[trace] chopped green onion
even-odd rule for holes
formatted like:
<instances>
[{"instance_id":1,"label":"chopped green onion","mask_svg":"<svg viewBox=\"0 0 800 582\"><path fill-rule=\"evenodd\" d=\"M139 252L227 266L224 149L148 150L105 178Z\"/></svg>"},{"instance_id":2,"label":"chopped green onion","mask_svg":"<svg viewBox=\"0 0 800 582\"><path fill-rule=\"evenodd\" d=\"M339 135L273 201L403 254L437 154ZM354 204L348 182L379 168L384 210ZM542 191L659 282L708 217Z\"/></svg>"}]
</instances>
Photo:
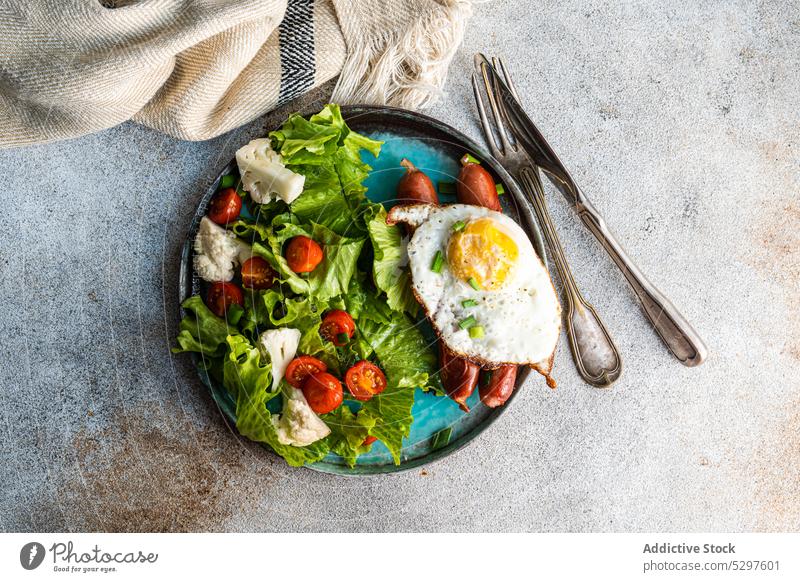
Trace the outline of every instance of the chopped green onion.
<instances>
[{"instance_id":1,"label":"chopped green onion","mask_svg":"<svg viewBox=\"0 0 800 582\"><path fill-rule=\"evenodd\" d=\"M478 321L472 316L470 316L463 320L459 323L459 327L462 329L467 329L472 327L476 325Z\"/></svg>"},{"instance_id":2,"label":"chopped green onion","mask_svg":"<svg viewBox=\"0 0 800 582\"><path fill-rule=\"evenodd\" d=\"M456 183L448 181L438 181L438 193L441 195L451 195L456 194Z\"/></svg>"},{"instance_id":3,"label":"chopped green onion","mask_svg":"<svg viewBox=\"0 0 800 582\"><path fill-rule=\"evenodd\" d=\"M450 440L452 432L452 427L448 427L434 434L431 446L432 450L436 450L448 444Z\"/></svg>"},{"instance_id":4,"label":"chopped green onion","mask_svg":"<svg viewBox=\"0 0 800 582\"><path fill-rule=\"evenodd\" d=\"M337 339L339 343L344 344L348 343L348 342L350 338L348 334L346 333L341 333L337 334Z\"/></svg>"},{"instance_id":5,"label":"chopped green onion","mask_svg":"<svg viewBox=\"0 0 800 582\"><path fill-rule=\"evenodd\" d=\"M468 163L479 164L482 162L470 154L469 153L465 153L461 160L462 165L466 165Z\"/></svg>"},{"instance_id":6,"label":"chopped green onion","mask_svg":"<svg viewBox=\"0 0 800 582\"><path fill-rule=\"evenodd\" d=\"M480 286L474 277L470 277L467 282L472 288L476 290L481 290Z\"/></svg>"},{"instance_id":7,"label":"chopped green onion","mask_svg":"<svg viewBox=\"0 0 800 582\"><path fill-rule=\"evenodd\" d=\"M505 194L505 189L502 183L497 183L496 186L496 190L498 195L502 195Z\"/></svg>"},{"instance_id":8,"label":"chopped green onion","mask_svg":"<svg viewBox=\"0 0 800 582\"><path fill-rule=\"evenodd\" d=\"M437 251L431 266L431 271L436 273L440 273L443 265L444 259L443 255L441 251Z\"/></svg>"},{"instance_id":9,"label":"chopped green onion","mask_svg":"<svg viewBox=\"0 0 800 582\"><path fill-rule=\"evenodd\" d=\"M247 195L247 191L246 191L241 187L239 187L236 192L237 192L238 195L243 198Z\"/></svg>"},{"instance_id":10,"label":"chopped green onion","mask_svg":"<svg viewBox=\"0 0 800 582\"><path fill-rule=\"evenodd\" d=\"M467 308L474 307L478 305L477 301L470 299L462 301L462 307Z\"/></svg>"},{"instance_id":11,"label":"chopped green onion","mask_svg":"<svg viewBox=\"0 0 800 582\"><path fill-rule=\"evenodd\" d=\"M227 322L232 325L237 325L244 313L244 309L239 305L234 303L227 308L226 315Z\"/></svg>"},{"instance_id":12,"label":"chopped green onion","mask_svg":"<svg viewBox=\"0 0 800 582\"><path fill-rule=\"evenodd\" d=\"M236 182L236 176L232 174L228 174L221 177L219 184L218 189L222 189L229 188L234 186Z\"/></svg>"},{"instance_id":13,"label":"chopped green onion","mask_svg":"<svg viewBox=\"0 0 800 582\"><path fill-rule=\"evenodd\" d=\"M461 221L457 221L452 225L452 229L455 233L456 232L463 230L465 226L465 222Z\"/></svg>"},{"instance_id":14,"label":"chopped green onion","mask_svg":"<svg viewBox=\"0 0 800 582\"><path fill-rule=\"evenodd\" d=\"M484 329L482 326L476 325L469 328L469 337L476 339L484 337Z\"/></svg>"}]
</instances>

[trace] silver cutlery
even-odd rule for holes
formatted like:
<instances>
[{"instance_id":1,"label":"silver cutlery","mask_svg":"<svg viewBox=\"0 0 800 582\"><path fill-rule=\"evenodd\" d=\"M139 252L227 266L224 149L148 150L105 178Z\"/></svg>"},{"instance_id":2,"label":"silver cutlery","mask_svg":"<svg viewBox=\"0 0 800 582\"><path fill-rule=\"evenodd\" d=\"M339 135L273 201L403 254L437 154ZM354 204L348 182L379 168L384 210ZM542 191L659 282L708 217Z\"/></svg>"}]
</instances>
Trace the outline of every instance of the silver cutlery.
<instances>
[{"instance_id":1,"label":"silver cutlery","mask_svg":"<svg viewBox=\"0 0 800 582\"><path fill-rule=\"evenodd\" d=\"M501 105L504 118L510 128L516 142L531 158L574 207L582 221L595 236L623 274L641 303L643 311L663 341L678 360L686 366L697 366L704 362L709 352L702 339L671 302L654 286L636 266L606 225L605 221L577 185L541 133L525 112L515 91L510 86L510 77L502 62L496 59L496 68L481 54L475 54L475 66L495 93L495 101Z\"/></svg>"},{"instance_id":2,"label":"silver cutlery","mask_svg":"<svg viewBox=\"0 0 800 582\"><path fill-rule=\"evenodd\" d=\"M571 271L546 204L543 187L537 170L526 153L510 140L505 125L505 114L502 102L497 100L494 85L484 69L473 74L472 81L481 122L488 145L496 159L516 178L534 210L543 231L544 236L562 281L566 300L566 331L577 368L582 378L596 387L607 387L620 377L622 366L619 351L595 309L583 297ZM488 118L480 86L481 80L486 91L494 122L494 129ZM510 78L506 77L506 81L511 84Z\"/></svg>"}]
</instances>

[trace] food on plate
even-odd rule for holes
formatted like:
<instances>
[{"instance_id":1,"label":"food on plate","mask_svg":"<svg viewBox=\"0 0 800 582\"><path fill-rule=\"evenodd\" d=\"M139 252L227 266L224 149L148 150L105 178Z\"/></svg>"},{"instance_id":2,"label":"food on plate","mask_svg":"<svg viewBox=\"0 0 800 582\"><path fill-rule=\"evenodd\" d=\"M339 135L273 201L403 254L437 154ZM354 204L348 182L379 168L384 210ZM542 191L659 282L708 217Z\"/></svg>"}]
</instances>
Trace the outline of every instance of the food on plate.
<instances>
[{"instance_id":1,"label":"food on plate","mask_svg":"<svg viewBox=\"0 0 800 582\"><path fill-rule=\"evenodd\" d=\"M291 386L284 395L281 414L269 416L279 444L290 446L307 446L328 436L332 431L317 414L317 410L307 401L303 392ZM281 328L264 331L260 337L260 343L269 355L272 366L272 393L277 390L289 364L294 358L302 336L298 329L290 328Z\"/></svg>"},{"instance_id":2,"label":"food on plate","mask_svg":"<svg viewBox=\"0 0 800 582\"><path fill-rule=\"evenodd\" d=\"M331 430L307 402L302 391L295 388L290 388L284 398L284 404L280 415L272 415L270 420L275 428L277 440L280 444L298 447L308 446L327 437L331 434Z\"/></svg>"},{"instance_id":3,"label":"food on plate","mask_svg":"<svg viewBox=\"0 0 800 582\"><path fill-rule=\"evenodd\" d=\"M349 391L356 400L365 401L369 400L376 395L382 393L386 387L386 377L378 366L366 360L361 360L349 369L344 377Z\"/></svg>"},{"instance_id":4,"label":"food on plate","mask_svg":"<svg viewBox=\"0 0 800 582\"><path fill-rule=\"evenodd\" d=\"M271 373L272 379L271 389L274 391L278 388L280 381L284 376L291 361L293 361L302 336L300 330L286 327L286 328L269 329L261 333L259 340L261 345L269 356L272 367Z\"/></svg>"},{"instance_id":5,"label":"food on plate","mask_svg":"<svg viewBox=\"0 0 800 582\"><path fill-rule=\"evenodd\" d=\"M318 372L307 377L302 385L302 391L309 405L314 412L318 414L326 414L336 409L343 401L343 390L341 382L334 376L327 372Z\"/></svg>"},{"instance_id":6,"label":"food on plate","mask_svg":"<svg viewBox=\"0 0 800 582\"><path fill-rule=\"evenodd\" d=\"M388 223L408 223L415 229L407 248L414 292L441 340L451 352L479 364L486 369L494 369L506 364L529 365L547 375L560 330L560 306L548 274L525 233L512 219L499 212L472 205L457 204L446 206L417 204L394 207L388 214Z\"/></svg>"},{"instance_id":7,"label":"food on plate","mask_svg":"<svg viewBox=\"0 0 800 582\"><path fill-rule=\"evenodd\" d=\"M288 244L286 252L286 259L291 269L296 273L308 273L313 271L323 260L323 251L319 244L309 237L300 235L292 238Z\"/></svg>"},{"instance_id":8,"label":"food on plate","mask_svg":"<svg viewBox=\"0 0 800 582\"><path fill-rule=\"evenodd\" d=\"M494 408L503 405L511 395L515 387L518 366L514 365L504 365L490 372L487 381L479 386L479 392L481 400L487 407Z\"/></svg>"},{"instance_id":9,"label":"food on plate","mask_svg":"<svg viewBox=\"0 0 800 582\"><path fill-rule=\"evenodd\" d=\"M337 105L330 105L308 119L295 114L267 138L251 142L236 153L238 168L220 179L219 189L196 231L193 264L201 282L199 294L186 299L175 352L193 352L202 356L197 360L210 379L229 393L239 434L269 446L293 467L315 462L335 453L351 465L380 442L399 465L404 438L410 433L415 390L442 392L436 353L417 322L418 305L411 288L402 229L386 224L387 209L367 198L364 182L371 168L359 157L362 149L377 157L382 143L349 130ZM241 182L241 207L237 215L223 216L219 208L230 194L225 190Z\"/></svg>"},{"instance_id":10,"label":"food on plate","mask_svg":"<svg viewBox=\"0 0 800 582\"><path fill-rule=\"evenodd\" d=\"M219 317L224 318L233 305L244 306L244 300L243 292L237 285L222 281L216 281L209 286L206 295L206 302L210 310Z\"/></svg>"},{"instance_id":11,"label":"food on plate","mask_svg":"<svg viewBox=\"0 0 800 582\"><path fill-rule=\"evenodd\" d=\"M235 220L239 215L241 211L242 205L241 197L239 196L234 188L228 187L221 190L214 195L209 203L208 217L212 221L220 225L224 225Z\"/></svg>"},{"instance_id":12,"label":"food on plate","mask_svg":"<svg viewBox=\"0 0 800 582\"><path fill-rule=\"evenodd\" d=\"M294 172L286 167L282 155L274 151L269 138L255 139L236 151L236 159L244 189L248 192L253 200L258 203L267 203L276 199L280 199L289 204L299 197L303 190L305 178L301 173Z\"/></svg>"},{"instance_id":13,"label":"food on plate","mask_svg":"<svg viewBox=\"0 0 800 582\"><path fill-rule=\"evenodd\" d=\"M193 262L195 270L202 279L208 282L223 281L229 281L233 279L235 267L250 257L250 245L241 240L232 232L213 222L207 217L203 217L200 222L194 243L194 249L195 253Z\"/></svg>"},{"instance_id":14,"label":"food on plate","mask_svg":"<svg viewBox=\"0 0 800 582\"><path fill-rule=\"evenodd\" d=\"M299 389L307 378L315 373L327 371L327 366L323 361L311 356L298 356L291 361L286 369L285 376L287 382L292 386Z\"/></svg>"},{"instance_id":15,"label":"food on plate","mask_svg":"<svg viewBox=\"0 0 800 582\"><path fill-rule=\"evenodd\" d=\"M487 208L498 212L502 211L494 179L486 169L469 155L465 155L461 160L462 165L456 184L456 189L458 201L463 204L470 204Z\"/></svg>"},{"instance_id":16,"label":"food on plate","mask_svg":"<svg viewBox=\"0 0 800 582\"><path fill-rule=\"evenodd\" d=\"M398 198L402 201L420 202L427 203L438 204L438 196L431 180L426 174L415 167L409 160L404 158L400 164L406 169L406 173L402 176L398 184L397 189Z\"/></svg>"},{"instance_id":17,"label":"food on plate","mask_svg":"<svg viewBox=\"0 0 800 582\"><path fill-rule=\"evenodd\" d=\"M320 336L324 339L333 343L337 346L344 346L350 341L355 331L355 323L351 316L345 311L341 310L333 310L326 313L323 318L319 331Z\"/></svg>"},{"instance_id":18,"label":"food on plate","mask_svg":"<svg viewBox=\"0 0 800 582\"><path fill-rule=\"evenodd\" d=\"M439 345L439 363L442 382L449 397L459 404L460 408L466 412L470 411L466 401L472 394L478 382L481 369L479 365L453 353L440 340Z\"/></svg>"},{"instance_id":19,"label":"food on plate","mask_svg":"<svg viewBox=\"0 0 800 582\"><path fill-rule=\"evenodd\" d=\"M277 282L278 275L265 259L259 256L253 256L242 263L241 270L242 286L252 289L269 289Z\"/></svg>"},{"instance_id":20,"label":"food on plate","mask_svg":"<svg viewBox=\"0 0 800 582\"><path fill-rule=\"evenodd\" d=\"M487 407L503 405L514 390L517 365L528 364L548 374L560 324L559 307L547 273L521 228L501 213L493 178L475 159L465 157L455 190L462 205L439 206L433 182L408 159L403 159L404 174L398 185L398 197L411 204L388 209L367 199L365 181L371 169L361 158L362 151L378 157L382 143L350 130L336 105L329 105L308 118L293 114L278 130L237 150L235 169L221 178L195 235L193 265L201 282L199 293L185 300L175 352L194 352L205 375L227 391L240 435L269 446L292 466L314 463L333 453L353 467L360 456L376 447L387 450L399 465L404 439L410 434L416 390L449 396L466 412L483 368L489 375L478 391Z\"/></svg>"}]
</instances>

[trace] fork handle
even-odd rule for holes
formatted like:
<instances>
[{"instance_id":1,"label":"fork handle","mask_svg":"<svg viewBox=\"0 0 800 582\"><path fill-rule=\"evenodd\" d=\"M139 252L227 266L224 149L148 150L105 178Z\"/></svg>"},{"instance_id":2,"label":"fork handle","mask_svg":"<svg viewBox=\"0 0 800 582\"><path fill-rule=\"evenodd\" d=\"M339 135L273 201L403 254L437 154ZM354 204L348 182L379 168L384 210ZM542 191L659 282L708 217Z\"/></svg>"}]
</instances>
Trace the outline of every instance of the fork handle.
<instances>
[{"instance_id":1,"label":"fork handle","mask_svg":"<svg viewBox=\"0 0 800 582\"><path fill-rule=\"evenodd\" d=\"M663 341L678 360L686 366L697 366L705 361L708 351L702 339L671 302L654 286L636 266L611 232L603 218L586 198L581 195L576 208L581 219L602 245L625 277L640 301L644 312Z\"/></svg>"}]
</instances>

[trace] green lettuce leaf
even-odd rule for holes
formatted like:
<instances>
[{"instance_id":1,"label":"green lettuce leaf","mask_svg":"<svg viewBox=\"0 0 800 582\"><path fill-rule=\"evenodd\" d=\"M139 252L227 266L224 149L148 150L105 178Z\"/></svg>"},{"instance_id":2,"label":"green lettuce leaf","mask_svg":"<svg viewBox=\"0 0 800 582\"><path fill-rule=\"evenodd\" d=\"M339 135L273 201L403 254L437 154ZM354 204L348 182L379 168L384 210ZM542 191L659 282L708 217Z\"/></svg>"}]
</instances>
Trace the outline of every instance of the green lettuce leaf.
<instances>
[{"instance_id":1,"label":"green lettuce leaf","mask_svg":"<svg viewBox=\"0 0 800 582\"><path fill-rule=\"evenodd\" d=\"M357 323L358 331L374 351L387 378L387 389L363 404L362 410L376 418L376 423L370 433L383 441L393 456L395 463L399 465L403 438L408 436L413 418L411 412L414 401L414 388L419 387L426 388L437 369L437 356L418 327L402 313L394 312L390 324L378 323L362 314Z\"/></svg>"},{"instance_id":2,"label":"green lettuce leaf","mask_svg":"<svg viewBox=\"0 0 800 582\"><path fill-rule=\"evenodd\" d=\"M339 177L333 159L329 159L327 163L320 165L287 166L293 171L304 175L306 179L303 194L290 204L292 212L304 223L316 223L324 225L339 234L349 234L363 229L358 224L357 203L353 203L345 197Z\"/></svg>"},{"instance_id":3,"label":"green lettuce leaf","mask_svg":"<svg viewBox=\"0 0 800 582\"><path fill-rule=\"evenodd\" d=\"M341 136L341 129L329 124L317 123L311 119L307 120L300 114L291 114L280 130L269 133L273 145L282 155L284 163L288 165L324 163L326 159L334 155L339 147L339 140Z\"/></svg>"},{"instance_id":4,"label":"green lettuce leaf","mask_svg":"<svg viewBox=\"0 0 800 582\"><path fill-rule=\"evenodd\" d=\"M309 274L310 294L319 300L326 300L347 293L352 278L355 272L358 258L365 241L365 238L349 238L341 236L322 225L314 224L312 230L312 238L323 245L324 257L322 263Z\"/></svg>"},{"instance_id":5,"label":"green lettuce leaf","mask_svg":"<svg viewBox=\"0 0 800 582\"><path fill-rule=\"evenodd\" d=\"M338 105L327 105L324 109L307 120L298 115L292 115L282 129L271 134L274 144L279 148L285 164L293 171L305 176L304 193L291 204L291 209L303 222L320 224L340 235L354 236L363 232L363 221L360 217L365 196L366 188L363 183L371 168L360 159L360 150L365 149L378 156L382 143L351 131L345 123Z\"/></svg>"},{"instance_id":6,"label":"green lettuce leaf","mask_svg":"<svg viewBox=\"0 0 800 582\"><path fill-rule=\"evenodd\" d=\"M323 361L337 374L341 369L335 346L331 343L323 340L319 334L321 316L326 309L326 305L302 296L286 297L279 287L245 294L245 313L239 326L253 338L265 330L281 327L291 327L301 331L301 337L298 348L298 354L311 355Z\"/></svg>"},{"instance_id":7,"label":"green lettuce leaf","mask_svg":"<svg viewBox=\"0 0 800 582\"><path fill-rule=\"evenodd\" d=\"M350 467L354 466L359 455L369 450L370 446L364 446L364 441L377 422L374 417L362 410L354 414L347 405L343 405L334 411L321 417L331 430L331 434L327 437L330 448L333 452L343 457Z\"/></svg>"},{"instance_id":8,"label":"green lettuce leaf","mask_svg":"<svg viewBox=\"0 0 800 582\"><path fill-rule=\"evenodd\" d=\"M226 348L226 342L229 332L229 327L226 321L212 313L205 304L199 295L188 297L181 305L187 313L180 323L180 331L177 337L178 347L172 348L172 353L195 352L201 353L206 357L218 357L224 355ZM236 330L232 326L230 330Z\"/></svg>"},{"instance_id":9,"label":"green lettuce leaf","mask_svg":"<svg viewBox=\"0 0 800 582\"><path fill-rule=\"evenodd\" d=\"M230 350L223 365L224 383L236 401L237 428L242 435L254 441L266 443L292 466L299 466L317 461L324 457L330 448L326 438L305 447L296 447L282 444L278 441L277 432L271 420L271 414L267 408L267 402L281 395L281 391L270 392L271 382L271 365L262 363L259 349L252 346L244 336L236 335L227 339Z\"/></svg>"},{"instance_id":10,"label":"green lettuce leaf","mask_svg":"<svg viewBox=\"0 0 800 582\"><path fill-rule=\"evenodd\" d=\"M373 204L370 208L367 225L374 252L373 275L376 286L382 291L386 293L386 301L390 308L397 311L404 311L415 318L419 305L413 292L410 273L406 266L407 262L406 252L400 230L397 225L390 225L386 223L387 212L381 204Z\"/></svg>"}]
</instances>

